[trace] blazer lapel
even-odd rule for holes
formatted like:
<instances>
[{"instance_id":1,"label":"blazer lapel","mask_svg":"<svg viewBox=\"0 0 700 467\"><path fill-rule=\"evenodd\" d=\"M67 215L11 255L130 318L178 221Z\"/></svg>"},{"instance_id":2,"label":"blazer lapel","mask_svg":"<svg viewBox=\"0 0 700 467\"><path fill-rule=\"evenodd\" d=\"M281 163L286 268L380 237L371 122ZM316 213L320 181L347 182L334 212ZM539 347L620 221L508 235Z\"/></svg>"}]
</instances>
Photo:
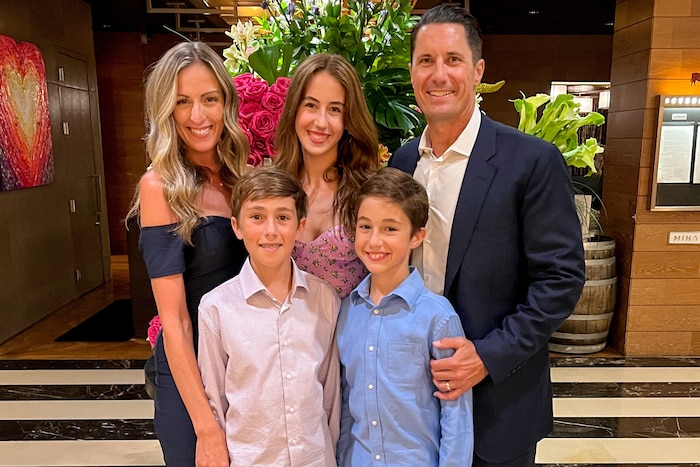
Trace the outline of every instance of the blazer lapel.
<instances>
[{"instance_id":1,"label":"blazer lapel","mask_svg":"<svg viewBox=\"0 0 700 467\"><path fill-rule=\"evenodd\" d=\"M444 294L448 293L456 276L470 242L487 194L491 186L498 169L488 161L495 155L495 148L496 128L492 121L483 115L478 135L468 163L456 207L451 234L446 269Z\"/></svg>"}]
</instances>

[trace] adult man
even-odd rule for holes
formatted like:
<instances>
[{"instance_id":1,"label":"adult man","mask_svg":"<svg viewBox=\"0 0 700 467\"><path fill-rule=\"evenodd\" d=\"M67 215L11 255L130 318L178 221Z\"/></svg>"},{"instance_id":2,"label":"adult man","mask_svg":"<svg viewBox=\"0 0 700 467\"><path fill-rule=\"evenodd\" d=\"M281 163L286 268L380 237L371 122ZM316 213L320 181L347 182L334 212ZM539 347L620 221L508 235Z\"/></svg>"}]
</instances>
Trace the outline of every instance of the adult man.
<instances>
[{"instance_id":1,"label":"adult man","mask_svg":"<svg viewBox=\"0 0 700 467\"><path fill-rule=\"evenodd\" d=\"M475 89L484 73L479 26L474 18L463 8L441 5L427 11L413 32L410 71L417 102L429 123L420 140L414 140L397 150L389 164L410 173L428 189L431 207L426 240L421 250L416 250L412 262L420 268L428 288L449 298L461 319L467 338L442 339L436 346L456 348L454 357L431 362L433 375L440 399L453 399L473 386L475 452L473 465L525 466L534 464L536 443L552 430L552 407L547 340L574 308L585 280L580 228L575 211L571 185L561 154L554 146L497 123L481 114L475 102Z\"/></svg>"}]
</instances>

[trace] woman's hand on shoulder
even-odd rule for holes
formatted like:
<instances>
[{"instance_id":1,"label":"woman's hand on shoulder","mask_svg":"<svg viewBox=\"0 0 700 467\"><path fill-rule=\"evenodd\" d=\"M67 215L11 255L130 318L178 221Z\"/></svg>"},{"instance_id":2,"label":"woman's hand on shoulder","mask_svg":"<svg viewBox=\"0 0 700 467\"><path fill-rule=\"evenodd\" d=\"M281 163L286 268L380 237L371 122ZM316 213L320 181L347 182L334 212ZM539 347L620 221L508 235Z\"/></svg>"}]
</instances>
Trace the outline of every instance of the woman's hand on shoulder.
<instances>
[{"instance_id":1,"label":"woman's hand on shoulder","mask_svg":"<svg viewBox=\"0 0 700 467\"><path fill-rule=\"evenodd\" d=\"M171 224L177 222L177 218L168 204L163 191L163 182L160 176L152 170L148 170L141 178L139 182L140 198L140 208L141 226L154 226Z\"/></svg>"}]
</instances>

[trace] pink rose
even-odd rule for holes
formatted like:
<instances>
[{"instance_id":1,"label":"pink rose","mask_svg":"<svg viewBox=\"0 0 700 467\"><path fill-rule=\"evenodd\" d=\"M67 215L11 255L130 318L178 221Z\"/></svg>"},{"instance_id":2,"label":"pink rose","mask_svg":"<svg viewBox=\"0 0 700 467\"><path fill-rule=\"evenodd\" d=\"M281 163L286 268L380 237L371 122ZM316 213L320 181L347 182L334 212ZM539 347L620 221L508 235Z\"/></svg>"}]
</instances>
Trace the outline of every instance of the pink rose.
<instances>
[{"instance_id":1,"label":"pink rose","mask_svg":"<svg viewBox=\"0 0 700 467\"><path fill-rule=\"evenodd\" d=\"M287 94L291 81L291 79L286 77L279 77L274 84L270 86L270 90L276 94L277 94L284 98Z\"/></svg>"},{"instance_id":2,"label":"pink rose","mask_svg":"<svg viewBox=\"0 0 700 467\"><path fill-rule=\"evenodd\" d=\"M250 122L249 127L255 135L265 139L273 135L277 125L278 118L272 113L266 110L261 110L254 114Z\"/></svg>"},{"instance_id":3,"label":"pink rose","mask_svg":"<svg viewBox=\"0 0 700 467\"><path fill-rule=\"evenodd\" d=\"M284 96L280 96L280 95L273 92L268 92L263 96L261 104L263 108L270 111L275 114L280 113L284 105Z\"/></svg>"},{"instance_id":4,"label":"pink rose","mask_svg":"<svg viewBox=\"0 0 700 467\"><path fill-rule=\"evenodd\" d=\"M257 80L252 73L244 73L237 76L233 78L233 81L237 91L240 93L241 89L245 88L251 81L255 81Z\"/></svg>"},{"instance_id":5,"label":"pink rose","mask_svg":"<svg viewBox=\"0 0 700 467\"><path fill-rule=\"evenodd\" d=\"M245 102L240 106L238 114L239 118L239 123L249 125L254 115L258 112L263 110L258 102Z\"/></svg>"},{"instance_id":6,"label":"pink rose","mask_svg":"<svg viewBox=\"0 0 700 467\"><path fill-rule=\"evenodd\" d=\"M246 86L240 89L240 94L242 98L245 102L260 102L265 94L268 90L268 86L266 82L262 80L253 80L248 82Z\"/></svg>"},{"instance_id":7,"label":"pink rose","mask_svg":"<svg viewBox=\"0 0 700 467\"><path fill-rule=\"evenodd\" d=\"M156 340L159 332L160 332L161 326L160 320L157 314L149 323L149 327L147 333L147 338L152 348L155 347Z\"/></svg>"}]
</instances>

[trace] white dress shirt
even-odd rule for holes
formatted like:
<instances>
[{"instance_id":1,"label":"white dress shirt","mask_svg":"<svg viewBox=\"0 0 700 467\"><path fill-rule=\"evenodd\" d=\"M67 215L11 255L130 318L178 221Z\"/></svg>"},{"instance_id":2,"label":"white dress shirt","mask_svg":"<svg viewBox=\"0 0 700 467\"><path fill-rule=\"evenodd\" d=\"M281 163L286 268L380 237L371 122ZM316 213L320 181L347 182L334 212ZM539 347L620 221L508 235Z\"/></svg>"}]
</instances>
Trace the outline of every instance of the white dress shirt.
<instances>
[{"instance_id":1,"label":"white dress shirt","mask_svg":"<svg viewBox=\"0 0 700 467\"><path fill-rule=\"evenodd\" d=\"M221 284L203 297L199 309L200 332L198 361L206 393L216 417L225 430L231 466L250 465L316 467L336 466L335 449L339 433L340 402L339 363L335 338L335 330L340 303L338 296L326 282L300 270L291 259L293 272L292 288L282 304L268 292L247 260L239 275Z\"/></svg>"},{"instance_id":2,"label":"white dress shirt","mask_svg":"<svg viewBox=\"0 0 700 467\"><path fill-rule=\"evenodd\" d=\"M422 275L427 288L435 293L442 295L444 291L447 258L455 210L468 162L480 127L481 119L480 107L476 104L468 124L454 143L439 158L434 155L428 133L428 126L423 133L419 145L420 158L413 177L426 188L430 207L425 240L412 254L411 263L418 268Z\"/></svg>"}]
</instances>

